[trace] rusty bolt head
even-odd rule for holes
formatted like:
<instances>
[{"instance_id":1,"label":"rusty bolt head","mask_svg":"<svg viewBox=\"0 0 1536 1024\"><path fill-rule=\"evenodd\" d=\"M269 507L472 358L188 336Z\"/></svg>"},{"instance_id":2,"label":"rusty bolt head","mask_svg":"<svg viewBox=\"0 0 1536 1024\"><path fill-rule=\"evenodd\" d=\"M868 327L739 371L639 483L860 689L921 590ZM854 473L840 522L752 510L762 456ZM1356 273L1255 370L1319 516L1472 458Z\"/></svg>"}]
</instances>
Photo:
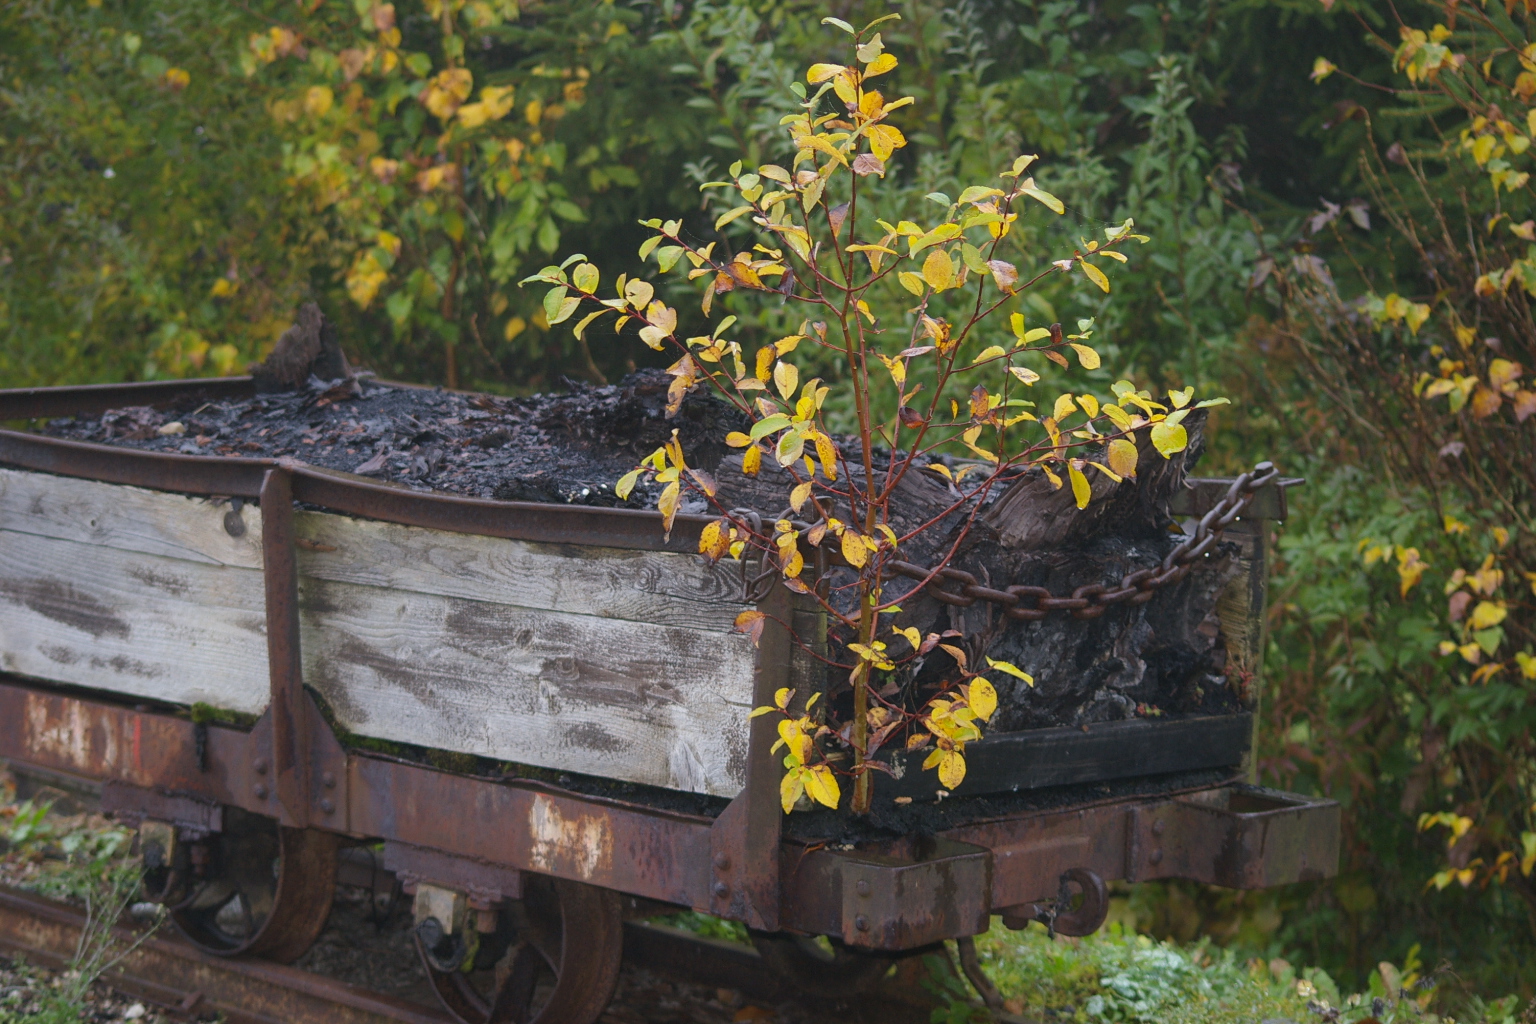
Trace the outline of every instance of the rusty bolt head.
<instances>
[{"instance_id":1,"label":"rusty bolt head","mask_svg":"<svg viewBox=\"0 0 1536 1024\"><path fill-rule=\"evenodd\" d=\"M265 774L268 770L268 762L263 758L259 758L254 761L253 766L254 771L258 774Z\"/></svg>"},{"instance_id":2,"label":"rusty bolt head","mask_svg":"<svg viewBox=\"0 0 1536 1024\"><path fill-rule=\"evenodd\" d=\"M258 799L266 799L268 794L268 789L266 785L262 783L257 783L254 787L253 792Z\"/></svg>"},{"instance_id":3,"label":"rusty bolt head","mask_svg":"<svg viewBox=\"0 0 1536 1024\"><path fill-rule=\"evenodd\" d=\"M334 812L335 808L334 802L328 798L323 798L320 802L320 807L325 814L330 814Z\"/></svg>"},{"instance_id":4,"label":"rusty bolt head","mask_svg":"<svg viewBox=\"0 0 1536 1024\"><path fill-rule=\"evenodd\" d=\"M1164 821L1160 819L1154 821L1152 825L1151 830L1154 836L1160 836L1164 833L1166 826Z\"/></svg>"},{"instance_id":5,"label":"rusty bolt head","mask_svg":"<svg viewBox=\"0 0 1536 1024\"><path fill-rule=\"evenodd\" d=\"M716 869L722 871L726 871L730 869L731 865L731 861L728 855L722 852L715 855L713 859L713 863Z\"/></svg>"},{"instance_id":6,"label":"rusty bolt head","mask_svg":"<svg viewBox=\"0 0 1536 1024\"><path fill-rule=\"evenodd\" d=\"M1160 863L1163 858L1163 851L1159 848L1155 848L1150 852L1149 857L1150 863L1155 865Z\"/></svg>"},{"instance_id":7,"label":"rusty bolt head","mask_svg":"<svg viewBox=\"0 0 1536 1024\"><path fill-rule=\"evenodd\" d=\"M856 930L863 932L867 932L870 928L870 924L867 918L863 915L857 915L854 922Z\"/></svg>"},{"instance_id":8,"label":"rusty bolt head","mask_svg":"<svg viewBox=\"0 0 1536 1024\"><path fill-rule=\"evenodd\" d=\"M856 888L858 895L866 897L869 896L871 890L870 883L865 879L859 879L856 884Z\"/></svg>"},{"instance_id":9,"label":"rusty bolt head","mask_svg":"<svg viewBox=\"0 0 1536 1024\"><path fill-rule=\"evenodd\" d=\"M231 510L224 515L223 522L224 528L231 537L241 537L248 531L238 510Z\"/></svg>"},{"instance_id":10,"label":"rusty bolt head","mask_svg":"<svg viewBox=\"0 0 1536 1024\"><path fill-rule=\"evenodd\" d=\"M325 772L322 776L321 782L325 788L335 788L336 784L336 776L331 772Z\"/></svg>"},{"instance_id":11,"label":"rusty bolt head","mask_svg":"<svg viewBox=\"0 0 1536 1024\"><path fill-rule=\"evenodd\" d=\"M726 883L722 881L717 881L713 887L713 893L718 898L724 898L730 895L730 886Z\"/></svg>"}]
</instances>

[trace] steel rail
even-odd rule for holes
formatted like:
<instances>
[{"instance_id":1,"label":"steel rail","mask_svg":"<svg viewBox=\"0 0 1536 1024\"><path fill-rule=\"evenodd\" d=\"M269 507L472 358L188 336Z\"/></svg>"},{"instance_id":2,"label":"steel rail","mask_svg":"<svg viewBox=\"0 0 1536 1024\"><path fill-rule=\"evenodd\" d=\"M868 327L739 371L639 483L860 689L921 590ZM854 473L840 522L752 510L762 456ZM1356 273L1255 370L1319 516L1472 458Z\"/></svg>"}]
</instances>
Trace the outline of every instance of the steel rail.
<instances>
[{"instance_id":1,"label":"steel rail","mask_svg":"<svg viewBox=\"0 0 1536 1024\"><path fill-rule=\"evenodd\" d=\"M150 936L103 978L104 983L117 990L193 1018L218 1013L229 1024L449 1024L452 1019L443 1012L297 969L258 959L234 959L211 956L167 934ZM84 913L71 906L0 886L0 950L52 969L65 969L75 953L85 922ZM112 930L123 949L142 937L142 932L119 926Z\"/></svg>"}]
</instances>

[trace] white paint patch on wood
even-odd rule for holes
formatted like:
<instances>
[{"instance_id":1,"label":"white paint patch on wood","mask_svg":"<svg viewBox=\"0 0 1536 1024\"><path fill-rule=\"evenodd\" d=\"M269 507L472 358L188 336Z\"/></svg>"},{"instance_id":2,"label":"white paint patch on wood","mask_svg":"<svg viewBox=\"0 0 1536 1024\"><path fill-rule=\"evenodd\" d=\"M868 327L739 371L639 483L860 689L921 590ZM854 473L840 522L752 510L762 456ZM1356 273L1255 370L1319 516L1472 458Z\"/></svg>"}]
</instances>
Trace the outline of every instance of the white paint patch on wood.
<instances>
[{"instance_id":1,"label":"white paint patch on wood","mask_svg":"<svg viewBox=\"0 0 1536 1024\"><path fill-rule=\"evenodd\" d=\"M239 712L258 713L267 705L269 690L262 577L256 570L160 557L0 529L0 668L13 673L181 704L204 703Z\"/></svg>"},{"instance_id":2,"label":"white paint patch on wood","mask_svg":"<svg viewBox=\"0 0 1536 1024\"><path fill-rule=\"evenodd\" d=\"M259 507L245 506L239 513L246 529L241 537L231 536L224 524L228 503L88 480L0 468L0 529L14 532L194 562L259 569L262 563L260 544L261 524Z\"/></svg>"},{"instance_id":3,"label":"white paint patch on wood","mask_svg":"<svg viewBox=\"0 0 1536 1024\"><path fill-rule=\"evenodd\" d=\"M597 815L580 815L568 820L554 801L541 793L534 798L529 814L530 850L533 869L552 874L574 874L581 878L592 878L600 869L606 874L612 863L613 840L608 819Z\"/></svg>"}]
</instances>

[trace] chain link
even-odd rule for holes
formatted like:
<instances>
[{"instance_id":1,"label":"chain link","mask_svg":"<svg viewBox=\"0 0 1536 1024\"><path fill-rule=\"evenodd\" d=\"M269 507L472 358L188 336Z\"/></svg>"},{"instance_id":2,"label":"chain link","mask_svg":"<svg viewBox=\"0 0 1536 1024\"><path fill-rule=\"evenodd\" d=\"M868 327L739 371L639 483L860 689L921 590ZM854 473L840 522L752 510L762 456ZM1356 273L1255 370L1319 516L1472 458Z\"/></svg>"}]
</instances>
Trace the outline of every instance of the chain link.
<instances>
[{"instance_id":1,"label":"chain link","mask_svg":"<svg viewBox=\"0 0 1536 1024\"><path fill-rule=\"evenodd\" d=\"M938 602L959 607L969 607L979 600L1001 605L1008 618L1024 621L1039 621L1053 611L1067 611L1080 620L1100 617L1109 607L1122 603L1141 604L1150 600L1158 589L1185 578L1194 562L1205 556L1220 540L1225 529L1242 515L1259 489L1275 480L1279 473L1272 463L1262 462L1233 480L1225 495L1200 518L1195 530L1169 552L1158 566L1137 570L1125 576L1115 588L1095 583L1076 588L1069 597L1057 596L1041 586L1014 585L999 589L983 585L973 574L951 566L928 568L895 559L884 564L885 578L900 576L924 583L926 592Z\"/></svg>"}]
</instances>

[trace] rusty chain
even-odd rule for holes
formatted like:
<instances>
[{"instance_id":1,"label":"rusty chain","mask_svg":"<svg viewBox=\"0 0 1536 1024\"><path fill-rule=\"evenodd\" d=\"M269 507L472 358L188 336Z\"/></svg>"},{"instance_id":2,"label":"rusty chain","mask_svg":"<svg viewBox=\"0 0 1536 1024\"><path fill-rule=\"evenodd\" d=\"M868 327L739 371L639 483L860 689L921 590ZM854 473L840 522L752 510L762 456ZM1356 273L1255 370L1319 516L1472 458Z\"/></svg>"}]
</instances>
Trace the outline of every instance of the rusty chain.
<instances>
[{"instance_id":1,"label":"rusty chain","mask_svg":"<svg viewBox=\"0 0 1536 1024\"><path fill-rule=\"evenodd\" d=\"M1169 552L1158 566L1138 570L1125 576L1115 589L1096 583L1076 588L1069 597L1058 597L1042 586L1013 585L1000 589L983 585L971 572L948 566L931 569L894 559L883 566L886 579L899 576L926 583L925 592L942 603L958 607L969 607L979 600L1001 605L1009 618L1024 621L1043 620L1051 611L1067 611L1080 620L1100 617L1109 607L1120 603L1141 604L1149 601L1158 589L1182 579L1190 570L1191 565L1206 554L1220 540L1224 530L1244 512L1258 490L1278 477L1278 470L1269 462L1262 462L1233 480L1225 495L1200 519L1194 531ZM959 585L957 589L946 589L940 582Z\"/></svg>"},{"instance_id":2,"label":"rusty chain","mask_svg":"<svg viewBox=\"0 0 1536 1024\"><path fill-rule=\"evenodd\" d=\"M943 604L968 608L979 600L1001 605L1006 616L1019 621L1039 621L1053 611L1067 611L1080 620L1098 618L1111 606L1122 603L1141 604L1149 601L1158 589L1185 578L1192 564L1217 544L1226 528L1247 509L1257 491L1278 478L1278 469L1266 460L1234 479L1223 497L1200 518L1194 533L1186 536L1158 565L1127 574L1116 589L1095 583L1076 588L1069 597L1058 597L1042 586L1014 585L999 589L984 585L970 572L949 566L927 568L902 560L890 560L882 566L883 579L903 577L926 583L925 592ZM747 601L760 602L778 571L769 566L746 584ZM733 509L728 515L749 520L755 533L763 533L763 517L751 509ZM939 581L960 585L958 591L944 588ZM796 529L809 529L808 524L795 522Z\"/></svg>"}]
</instances>

